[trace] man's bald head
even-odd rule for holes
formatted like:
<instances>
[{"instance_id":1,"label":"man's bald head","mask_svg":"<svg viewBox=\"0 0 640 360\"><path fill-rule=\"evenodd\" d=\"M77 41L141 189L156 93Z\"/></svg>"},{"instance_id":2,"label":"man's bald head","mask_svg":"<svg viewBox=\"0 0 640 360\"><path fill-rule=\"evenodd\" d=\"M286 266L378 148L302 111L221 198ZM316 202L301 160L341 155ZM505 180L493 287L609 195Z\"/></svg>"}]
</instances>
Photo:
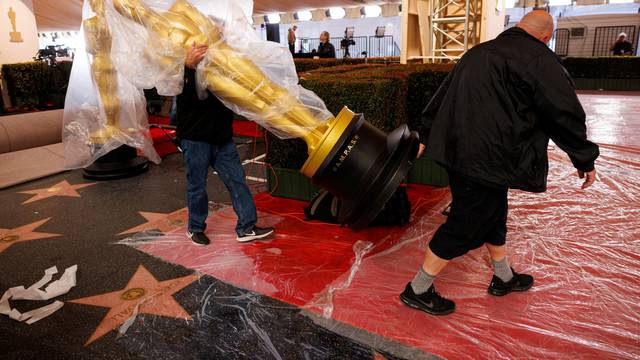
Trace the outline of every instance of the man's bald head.
<instances>
[{"instance_id":1,"label":"man's bald head","mask_svg":"<svg viewBox=\"0 0 640 360\"><path fill-rule=\"evenodd\" d=\"M543 10L533 10L525 15L516 26L524 30L531 35L543 42L548 43L552 36L554 28L553 20L549 13Z\"/></svg>"}]
</instances>

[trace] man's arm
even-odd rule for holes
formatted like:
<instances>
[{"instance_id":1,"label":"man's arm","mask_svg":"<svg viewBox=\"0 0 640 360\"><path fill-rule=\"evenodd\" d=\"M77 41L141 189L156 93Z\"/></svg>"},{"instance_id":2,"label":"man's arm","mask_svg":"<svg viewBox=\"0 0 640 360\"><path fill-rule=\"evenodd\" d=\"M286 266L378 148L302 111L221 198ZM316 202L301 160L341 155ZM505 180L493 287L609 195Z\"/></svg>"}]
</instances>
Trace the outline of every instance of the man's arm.
<instances>
[{"instance_id":1,"label":"man's arm","mask_svg":"<svg viewBox=\"0 0 640 360\"><path fill-rule=\"evenodd\" d=\"M191 97L196 96L196 81L195 76L196 72L195 70L198 65L202 60L206 54L208 50L208 46L203 44L201 45L197 45L194 43L187 51L185 59L184 85L182 94Z\"/></svg>"},{"instance_id":2,"label":"man's arm","mask_svg":"<svg viewBox=\"0 0 640 360\"><path fill-rule=\"evenodd\" d=\"M587 174L587 180L582 188L589 187L595 179L595 172L594 161L599 155L599 149L597 145L587 139L586 118L584 111L577 97L573 83L568 73L555 57L543 55L531 62L528 66L525 79L532 87L534 100L541 122L542 127L549 137L564 151L568 154L575 168L582 174Z\"/></svg>"},{"instance_id":3,"label":"man's arm","mask_svg":"<svg viewBox=\"0 0 640 360\"><path fill-rule=\"evenodd\" d=\"M422 112L421 120L422 120L419 126L416 130L419 134L420 138L420 146L417 158L422 156L426 148L425 146L433 123L443 100L449 88L455 70L454 68L447 76Z\"/></svg>"}]
</instances>

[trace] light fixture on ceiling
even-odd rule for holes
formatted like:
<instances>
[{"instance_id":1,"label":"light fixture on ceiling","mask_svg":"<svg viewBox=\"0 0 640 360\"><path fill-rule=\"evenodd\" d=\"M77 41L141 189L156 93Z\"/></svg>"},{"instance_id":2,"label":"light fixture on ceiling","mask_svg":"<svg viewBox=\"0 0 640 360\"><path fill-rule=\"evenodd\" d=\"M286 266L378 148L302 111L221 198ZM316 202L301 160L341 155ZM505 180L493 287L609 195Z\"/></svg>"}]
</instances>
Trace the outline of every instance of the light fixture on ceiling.
<instances>
[{"instance_id":1,"label":"light fixture on ceiling","mask_svg":"<svg viewBox=\"0 0 640 360\"><path fill-rule=\"evenodd\" d=\"M333 19L341 19L345 17L346 13L344 9L345 8L337 7L333 7L328 10L330 18Z\"/></svg>"},{"instance_id":2,"label":"light fixture on ceiling","mask_svg":"<svg viewBox=\"0 0 640 360\"><path fill-rule=\"evenodd\" d=\"M294 14L294 18L299 21L309 21L312 19L312 15L311 11L305 10L303 11L298 11L298 12Z\"/></svg>"},{"instance_id":3,"label":"light fixture on ceiling","mask_svg":"<svg viewBox=\"0 0 640 360\"><path fill-rule=\"evenodd\" d=\"M565 6L570 5L572 4L572 0L549 0L548 5L551 6Z\"/></svg>"},{"instance_id":4,"label":"light fixture on ceiling","mask_svg":"<svg viewBox=\"0 0 640 360\"><path fill-rule=\"evenodd\" d=\"M378 17L381 15L382 11L381 7L377 5L368 5L363 8L365 17Z\"/></svg>"},{"instance_id":5,"label":"light fixture on ceiling","mask_svg":"<svg viewBox=\"0 0 640 360\"><path fill-rule=\"evenodd\" d=\"M276 13L271 13L273 14L268 14L265 19L267 23L271 24L275 24L280 23L281 19L280 14Z\"/></svg>"}]
</instances>

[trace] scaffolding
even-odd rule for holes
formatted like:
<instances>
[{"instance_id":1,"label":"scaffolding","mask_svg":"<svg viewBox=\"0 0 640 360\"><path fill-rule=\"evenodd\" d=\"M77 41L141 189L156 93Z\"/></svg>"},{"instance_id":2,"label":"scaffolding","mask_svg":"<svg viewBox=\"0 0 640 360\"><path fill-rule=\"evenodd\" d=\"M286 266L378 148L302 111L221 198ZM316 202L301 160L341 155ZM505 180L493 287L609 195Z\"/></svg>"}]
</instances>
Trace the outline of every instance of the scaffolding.
<instances>
[{"instance_id":1,"label":"scaffolding","mask_svg":"<svg viewBox=\"0 0 640 360\"><path fill-rule=\"evenodd\" d=\"M403 9L408 9L403 14L403 50L401 54L401 63L413 60L423 60L423 62L433 62L454 61L458 59L469 49L480 42L480 20L482 15L481 8L481 0L403 0Z\"/></svg>"}]
</instances>

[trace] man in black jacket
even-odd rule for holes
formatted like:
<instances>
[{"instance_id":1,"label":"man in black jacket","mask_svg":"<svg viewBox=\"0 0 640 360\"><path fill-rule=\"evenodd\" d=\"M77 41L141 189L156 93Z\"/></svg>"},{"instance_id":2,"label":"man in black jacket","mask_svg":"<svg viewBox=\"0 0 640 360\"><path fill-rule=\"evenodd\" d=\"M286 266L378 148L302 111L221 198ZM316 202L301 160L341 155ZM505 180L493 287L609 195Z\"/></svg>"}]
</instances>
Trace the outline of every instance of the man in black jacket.
<instances>
[{"instance_id":1,"label":"man in black jacket","mask_svg":"<svg viewBox=\"0 0 640 360\"><path fill-rule=\"evenodd\" d=\"M206 182L210 166L217 172L230 194L233 207L238 217L236 228L238 242L245 242L266 237L273 233L273 228L260 228L256 226L257 217L256 210L252 195L245 181L245 173L232 138L233 112L226 107L211 93L207 90L207 99L199 100L196 89L196 68L208 50L208 46L194 44L187 52L185 63L185 71L183 92L177 96L177 135L180 140L186 166L188 207L189 221L187 234L194 243L200 245L207 245L211 242L204 233L208 214L208 198L206 190Z\"/></svg>"},{"instance_id":2,"label":"man in black jacket","mask_svg":"<svg viewBox=\"0 0 640 360\"><path fill-rule=\"evenodd\" d=\"M437 230L429 244L422 267L400 296L405 304L431 314L442 315L455 311L455 304L437 293L433 286L433 280L449 261L483 245L489 250L494 269L494 275L488 289L489 294L500 296L516 291L527 291L533 284L533 276L516 273L508 264L506 254L507 193L509 188L533 192L545 192L548 168L547 149L549 138L568 154L580 177L587 177L581 188L588 188L596 179L594 163L599 154L598 146L587 140L585 114L576 95L571 79L558 58L546 45L553 34L553 20L545 11L532 11L526 15L516 27L505 31L494 40L476 46L465 54L441 86L423 113L420 156L425 149L428 155L448 170L452 199L450 215L445 223Z\"/></svg>"}]
</instances>

